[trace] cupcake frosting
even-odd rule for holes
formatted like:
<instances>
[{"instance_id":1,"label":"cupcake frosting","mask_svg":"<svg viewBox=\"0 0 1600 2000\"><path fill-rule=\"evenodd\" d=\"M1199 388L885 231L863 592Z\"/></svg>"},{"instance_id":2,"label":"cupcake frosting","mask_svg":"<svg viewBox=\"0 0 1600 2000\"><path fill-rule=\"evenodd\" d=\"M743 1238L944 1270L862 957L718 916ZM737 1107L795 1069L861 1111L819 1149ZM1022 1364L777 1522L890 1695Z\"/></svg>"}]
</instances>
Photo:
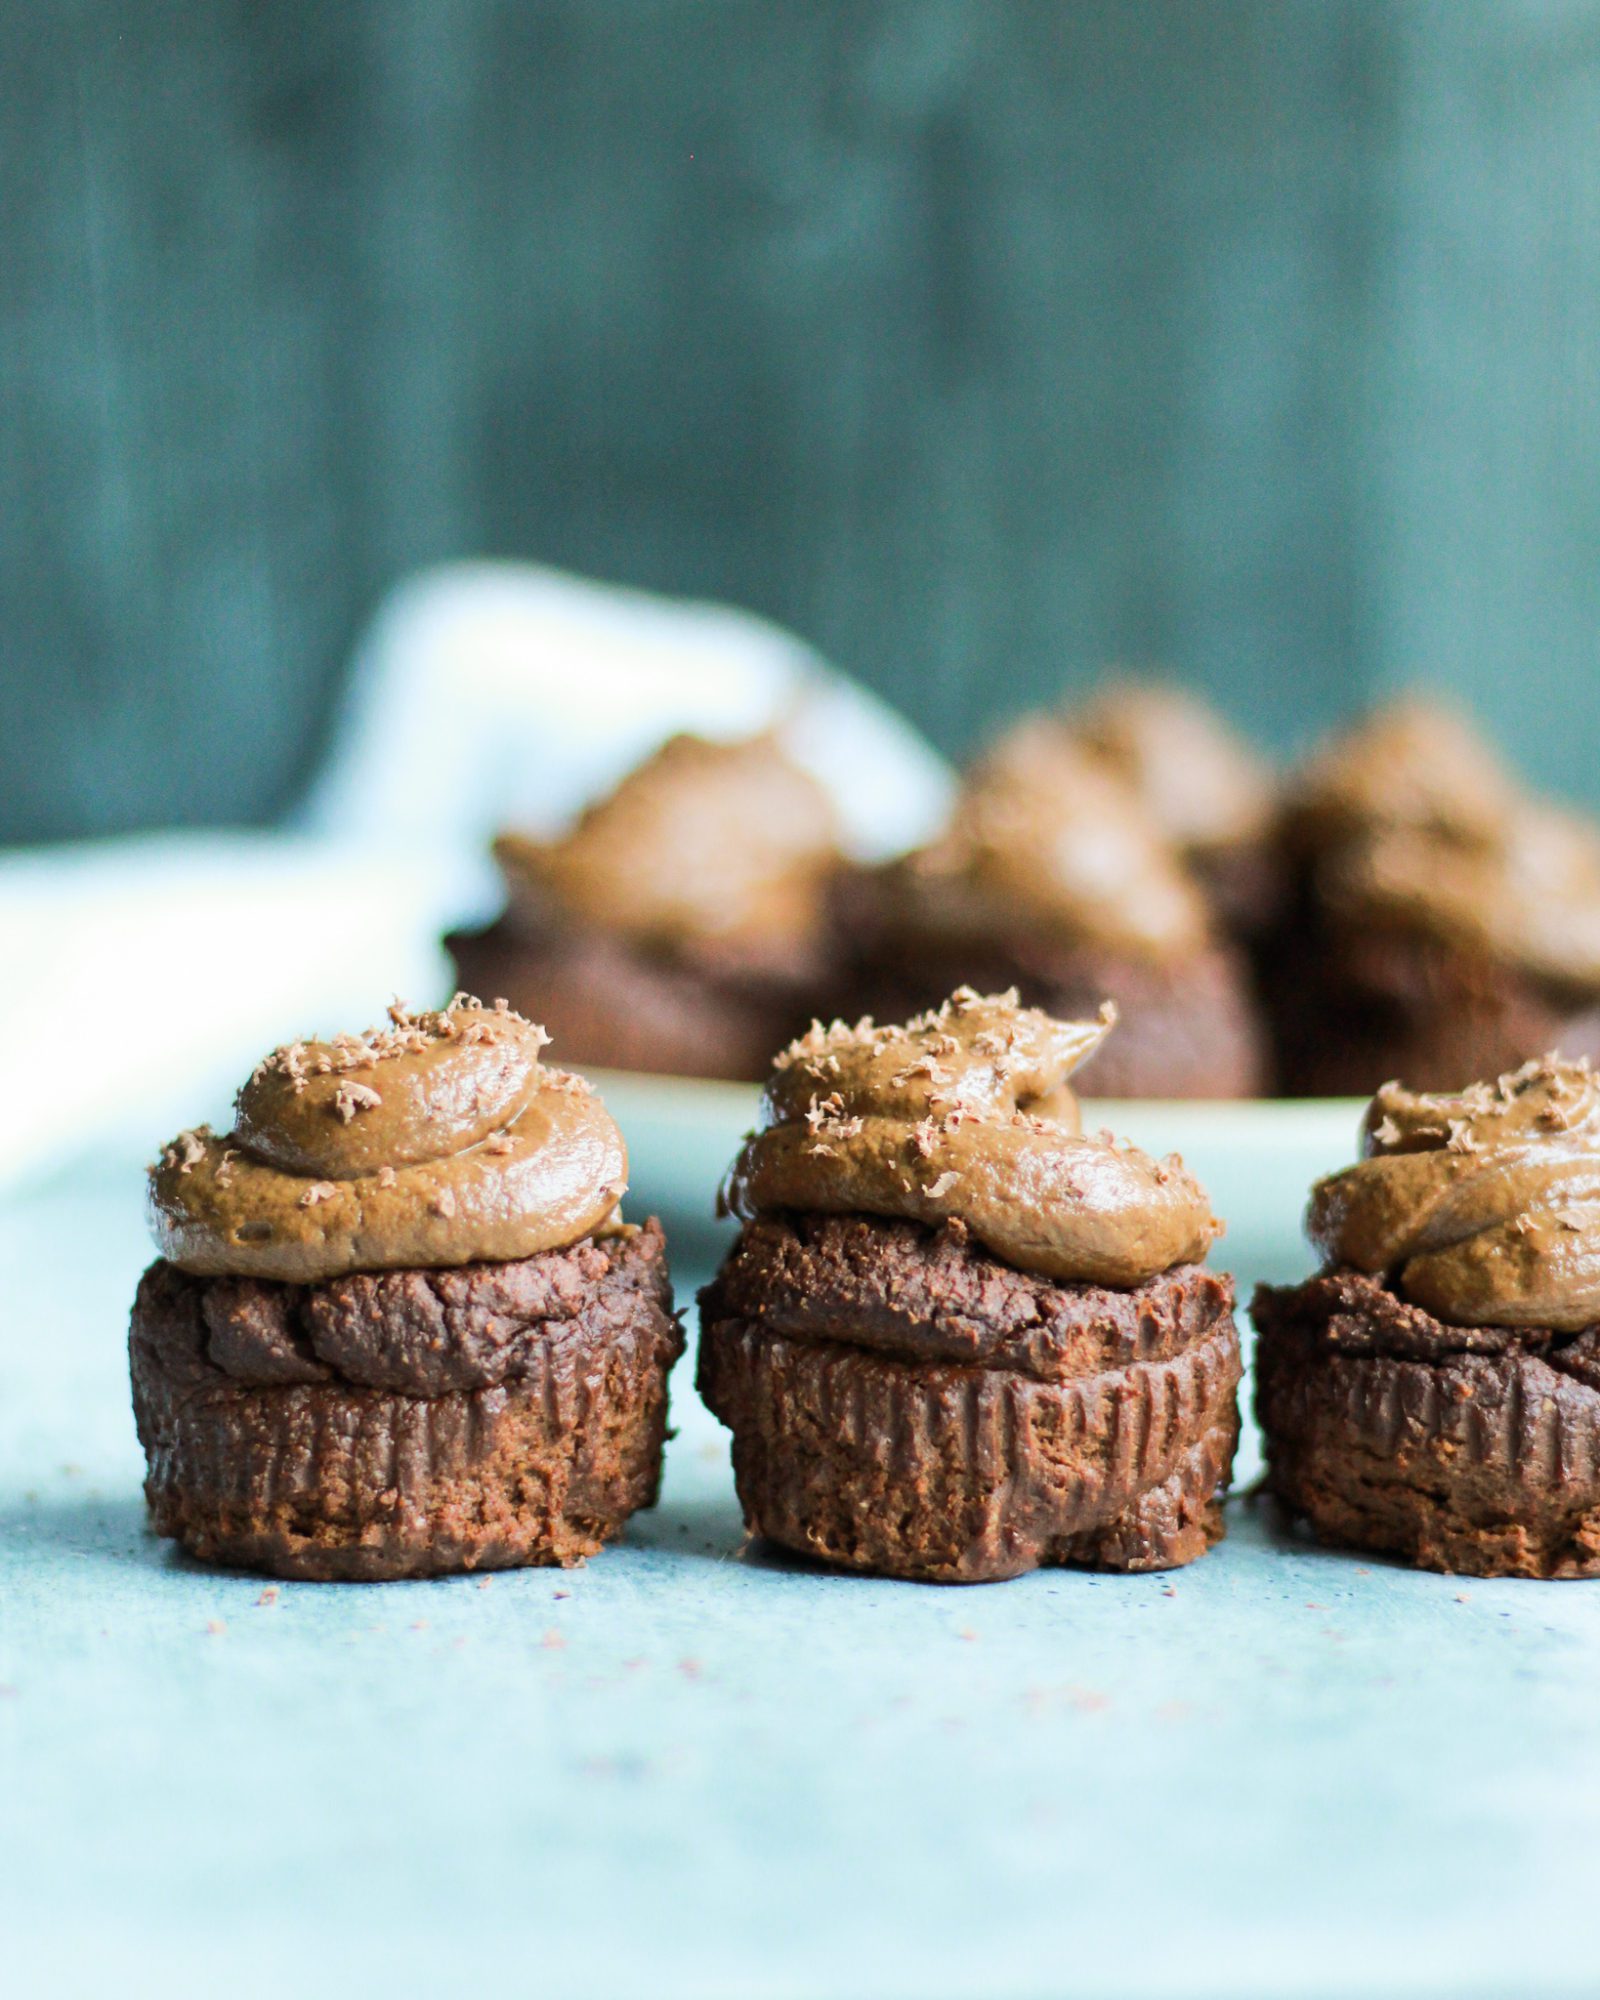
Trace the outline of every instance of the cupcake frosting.
<instances>
[{"instance_id":1,"label":"cupcake frosting","mask_svg":"<svg viewBox=\"0 0 1600 2000\"><path fill-rule=\"evenodd\" d=\"M671 947L702 941L756 949L809 936L821 922L823 886L838 862L838 827L830 801L818 782L791 762L771 736L724 744L685 734L674 737L607 796L590 807L562 839L546 843L515 834L501 835L494 850L514 899L588 921L647 944Z\"/></svg>"},{"instance_id":2,"label":"cupcake frosting","mask_svg":"<svg viewBox=\"0 0 1600 2000\"><path fill-rule=\"evenodd\" d=\"M1109 1033L1116 1013L1108 1004L1092 1022L1064 1022L1016 1004L1016 994L982 997L964 988L942 1007L901 1027L818 1025L780 1055L765 1091L760 1126L748 1138L723 1187L723 1207L744 1219L777 1210L876 1214L933 1224L957 1222L1000 1259L1057 1280L1130 1288L1175 1265L1201 1259L1220 1230L1203 1191L1174 1156L1160 1162L1105 1134L1083 1135L1069 1076Z\"/></svg>"},{"instance_id":3,"label":"cupcake frosting","mask_svg":"<svg viewBox=\"0 0 1600 2000\"><path fill-rule=\"evenodd\" d=\"M1588 992L1600 987L1600 834L1589 821L1523 793L1467 724L1447 708L1414 697L1385 708L1316 757L1304 772L1286 820L1288 837L1312 863L1312 880L1331 916L1353 926L1382 925L1423 933L1451 946L1518 968L1537 978Z\"/></svg>"},{"instance_id":4,"label":"cupcake frosting","mask_svg":"<svg viewBox=\"0 0 1600 2000\"><path fill-rule=\"evenodd\" d=\"M1087 751L1130 786L1166 837L1183 850L1201 854L1263 838L1273 816L1274 786L1265 766L1208 705L1183 689L1158 682L1127 679L1110 682L1070 720L1073 734Z\"/></svg>"},{"instance_id":5,"label":"cupcake frosting","mask_svg":"<svg viewBox=\"0 0 1600 2000\"><path fill-rule=\"evenodd\" d=\"M541 1065L544 1032L502 1006L490 1010L462 996L441 1012L413 1013L397 1005L381 1031L285 1045L264 1059L237 1095L234 1130L221 1136L204 1127L178 1135L150 1172L152 1230L167 1260L190 1272L315 1283L352 1272L511 1260L567 1245L614 1224L627 1173L626 1150L615 1124L582 1079Z\"/></svg>"},{"instance_id":6,"label":"cupcake frosting","mask_svg":"<svg viewBox=\"0 0 1600 2000\"><path fill-rule=\"evenodd\" d=\"M1588 1066L1545 1059L1456 1095L1418 1094L1389 1083L1374 1098L1365 1120L1361 1162L1318 1183L1308 1211L1308 1234L1326 1263L1384 1277L1400 1295L1443 1320L1466 1326L1504 1325L1573 1333L1600 1319L1600 1082Z\"/></svg>"},{"instance_id":7,"label":"cupcake frosting","mask_svg":"<svg viewBox=\"0 0 1600 2000\"><path fill-rule=\"evenodd\" d=\"M937 935L991 936L996 926L1025 925L1068 941L1096 944L1159 960L1181 957L1206 944L1210 926L1202 893L1133 791L1084 751L1065 724L1041 718L1021 725L983 757L968 776L946 834L887 873L884 886L891 919Z\"/></svg>"},{"instance_id":8,"label":"cupcake frosting","mask_svg":"<svg viewBox=\"0 0 1600 2000\"><path fill-rule=\"evenodd\" d=\"M1540 978L1584 990L1600 988L1600 835L1578 816L1526 799L1509 808L1497 823L1470 837L1407 826L1372 827L1325 863L1320 879L1328 906L1356 921L1375 920L1421 929L1453 945L1515 965Z\"/></svg>"},{"instance_id":9,"label":"cupcake frosting","mask_svg":"<svg viewBox=\"0 0 1600 2000\"><path fill-rule=\"evenodd\" d=\"M1321 750L1300 771L1286 815L1290 835L1297 845L1319 850L1375 828L1405 827L1467 839L1492 838L1517 804L1516 786L1485 743L1454 709L1426 697L1409 696L1387 704Z\"/></svg>"}]
</instances>

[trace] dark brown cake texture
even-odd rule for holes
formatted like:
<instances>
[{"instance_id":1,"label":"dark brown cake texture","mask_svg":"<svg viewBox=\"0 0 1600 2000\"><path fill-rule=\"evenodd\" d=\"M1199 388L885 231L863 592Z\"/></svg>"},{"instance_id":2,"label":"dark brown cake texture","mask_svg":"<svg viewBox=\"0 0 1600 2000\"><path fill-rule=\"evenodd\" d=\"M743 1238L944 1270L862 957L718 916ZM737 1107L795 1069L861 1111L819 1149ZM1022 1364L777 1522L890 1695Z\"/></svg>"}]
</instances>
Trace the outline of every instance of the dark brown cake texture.
<instances>
[{"instance_id":1,"label":"dark brown cake texture","mask_svg":"<svg viewBox=\"0 0 1600 2000\"><path fill-rule=\"evenodd\" d=\"M1239 1355L1230 1281L1199 1263L1216 1227L1199 1189L1178 1165L1077 1135L1066 1075L1105 1027L1056 1023L1014 1002L965 994L904 1029L821 1029L787 1052L768 1092L768 1120L729 1175L728 1199L747 1221L716 1279L701 1295L700 1394L732 1432L735 1478L749 1529L791 1549L842 1567L935 1582L995 1581L1050 1562L1134 1571L1172 1567L1200 1556L1222 1533L1221 1501L1236 1444ZM1156 1245L1156 1268L1144 1271L1134 1240Z\"/></svg>"},{"instance_id":2,"label":"dark brown cake texture","mask_svg":"<svg viewBox=\"0 0 1600 2000\"><path fill-rule=\"evenodd\" d=\"M1451 1092L1553 1049L1569 1057L1600 1057L1600 834L1583 819L1526 795L1459 715L1430 701L1410 697L1381 710L1320 752L1288 789L1280 834L1290 892L1285 915L1262 955L1283 1087L1296 1095L1368 1095L1385 1078L1399 1076L1415 1088Z\"/></svg>"},{"instance_id":3,"label":"dark brown cake texture","mask_svg":"<svg viewBox=\"0 0 1600 2000\"><path fill-rule=\"evenodd\" d=\"M382 1579L585 1559L656 1498L667 1413L667 1375L682 1349L660 1225L623 1226L616 1212L626 1161L614 1127L586 1088L537 1062L541 1034L513 1015L458 1001L440 1015L398 1015L390 1031L277 1051L242 1090L234 1134L182 1134L153 1173L157 1237L191 1268L163 1256L143 1276L132 1312L129 1361L152 1526L198 1558L300 1579Z\"/></svg>"},{"instance_id":4,"label":"dark brown cake texture","mask_svg":"<svg viewBox=\"0 0 1600 2000\"><path fill-rule=\"evenodd\" d=\"M1256 1411L1266 1439L1268 1489L1328 1543L1389 1553L1422 1568L1481 1576L1574 1577L1600 1574L1600 1235L1594 1190L1600 1158L1600 1089L1586 1067L1547 1061L1452 1096L1419 1096L1388 1085L1368 1112L1368 1155L1361 1165L1317 1185L1309 1218L1314 1239L1328 1260L1323 1272L1297 1287L1260 1287L1256 1295Z\"/></svg>"},{"instance_id":5,"label":"dark brown cake texture","mask_svg":"<svg viewBox=\"0 0 1600 2000\"><path fill-rule=\"evenodd\" d=\"M1198 883L1133 788L1083 747L1067 724L1043 717L1019 726L972 767L945 835L923 851L852 881L843 893L844 927L854 955L857 1005L881 1019L903 1019L964 983L984 991L1017 987L1023 1001L1063 1019L1090 1017L1107 996L1119 1008L1120 1032L1095 1056L1085 1084L1095 1096L1198 1098L1252 1096L1264 1083L1264 1044L1243 956L1217 929Z\"/></svg>"},{"instance_id":6,"label":"dark brown cake texture","mask_svg":"<svg viewBox=\"0 0 1600 2000\"><path fill-rule=\"evenodd\" d=\"M504 913L484 930L455 932L446 940L463 986L500 996L545 1025L565 1059L575 1064L740 1080L760 1079L773 1046L799 1029L839 986L831 893L841 865L836 818L822 787L788 759L770 735L727 744L682 734L674 737L555 842L506 833L494 847L509 893Z\"/></svg>"},{"instance_id":7,"label":"dark brown cake texture","mask_svg":"<svg viewBox=\"0 0 1600 2000\"><path fill-rule=\"evenodd\" d=\"M667 1375L681 1350L660 1230L654 1223L634 1233L506 1264L354 1275L317 1286L190 1276L161 1260L144 1275L134 1309L130 1347L136 1423L150 1465L146 1486L153 1528L201 1559L297 1578L370 1580L544 1563L571 1564L596 1553L638 1509L655 1504L667 1413Z\"/></svg>"}]
</instances>

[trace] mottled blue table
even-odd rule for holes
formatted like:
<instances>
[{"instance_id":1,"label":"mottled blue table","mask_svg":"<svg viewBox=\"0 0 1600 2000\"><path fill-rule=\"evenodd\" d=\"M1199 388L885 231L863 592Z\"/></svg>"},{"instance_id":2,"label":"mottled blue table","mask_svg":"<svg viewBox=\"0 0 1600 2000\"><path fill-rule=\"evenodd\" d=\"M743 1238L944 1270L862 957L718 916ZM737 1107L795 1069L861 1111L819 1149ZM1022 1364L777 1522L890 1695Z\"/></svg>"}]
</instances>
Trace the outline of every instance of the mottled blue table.
<instances>
[{"instance_id":1,"label":"mottled blue table","mask_svg":"<svg viewBox=\"0 0 1600 2000\"><path fill-rule=\"evenodd\" d=\"M685 1363L662 1505L588 1568L382 1587L283 1586L194 1568L145 1534L124 1372L125 1306L146 1252L134 1177L107 1168L0 1207L0 1988L19 1995L470 1993L602 1996L973 1996L1537 1995L1596 1991L1600 1781L1600 1586L1461 1583L1325 1554L1284 1539L1248 1501L1232 1503L1227 1545L1187 1572L1126 1580L1059 1572L967 1591L844 1579L745 1550L721 1431L696 1404Z\"/></svg>"}]
</instances>

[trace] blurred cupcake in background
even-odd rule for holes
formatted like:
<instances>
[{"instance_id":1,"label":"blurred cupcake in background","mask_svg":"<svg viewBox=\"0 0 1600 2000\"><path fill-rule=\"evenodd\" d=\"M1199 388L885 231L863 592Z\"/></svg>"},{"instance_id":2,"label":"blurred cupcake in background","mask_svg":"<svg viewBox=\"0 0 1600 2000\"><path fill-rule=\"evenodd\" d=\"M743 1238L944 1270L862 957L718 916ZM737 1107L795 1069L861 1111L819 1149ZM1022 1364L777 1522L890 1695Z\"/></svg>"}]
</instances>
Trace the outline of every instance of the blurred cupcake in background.
<instances>
[{"instance_id":1,"label":"blurred cupcake in background","mask_svg":"<svg viewBox=\"0 0 1600 2000\"><path fill-rule=\"evenodd\" d=\"M1280 834L1290 890L1268 992L1284 1086L1294 1094L1369 1094L1390 1078L1422 1091L1450 1091L1553 1050L1570 1057L1600 1056L1600 831L1590 821L1527 794L1459 714L1430 700L1411 696L1376 712L1311 758L1287 790Z\"/></svg>"},{"instance_id":2,"label":"blurred cupcake in background","mask_svg":"<svg viewBox=\"0 0 1600 2000\"><path fill-rule=\"evenodd\" d=\"M1091 1016L1107 996L1116 1002L1123 1025L1113 1044L1096 1054L1084 1080L1094 1096L1221 1098L1253 1095L1263 1082L1261 1037L1241 958L1215 926L1204 894L1132 786L1086 750L1066 723L1035 717L1017 726L970 769L944 834L927 847L853 882L846 926L854 942L859 1009L893 1021L918 1013L961 984L992 992L1016 986L1023 1002L1064 1018Z\"/></svg>"},{"instance_id":3,"label":"blurred cupcake in background","mask_svg":"<svg viewBox=\"0 0 1600 2000\"><path fill-rule=\"evenodd\" d=\"M840 861L835 813L823 787L788 759L770 735L726 743L676 735L552 842L506 832L493 850L507 887L507 908L490 927L446 939L461 981L543 1021L573 1064L742 1080L762 1077L773 1045L802 1030L837 980L829 901Z\"/></svg>"},{"instance_id":4,"label":"blurred cupcake in background","mask_svg":"<svg viewBox=\"0 0 1600 2000\"><path fill-rule=\"evenodd\" d=\"M1066 717L1080 747L1134 790L1143 807L1195 876L1226 932L1244 940L1257 938L1276 913L1282 876L1274 834L1277 785L1270 767L1209 704L1187 689L1160 680L1120 677L1104 682L1089 702Z\"/></svg>"}]
</instances>

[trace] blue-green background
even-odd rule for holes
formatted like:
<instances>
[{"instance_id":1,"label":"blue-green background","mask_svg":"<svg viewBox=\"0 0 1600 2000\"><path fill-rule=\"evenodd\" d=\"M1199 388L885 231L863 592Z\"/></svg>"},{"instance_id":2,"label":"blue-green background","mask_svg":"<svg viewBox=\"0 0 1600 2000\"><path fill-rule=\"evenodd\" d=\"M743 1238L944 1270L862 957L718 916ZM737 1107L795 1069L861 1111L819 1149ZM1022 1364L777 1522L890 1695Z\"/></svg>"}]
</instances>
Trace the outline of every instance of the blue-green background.
<instances>
[{"instance_id":1,"label":"blue-green background","mask_svg":"<svg viewBox=\"0 0 1600 2000\"><path fill-rule=\"evenodd\" d=\"M654 587L728 597L783 619L899 702L949 748L1109 658L1170 663L1282 748L1373 691L1421 675L1459 688L1539 779L1600 799L1600 8L1590 0L461 0L457 0L14 0L0 11L0 840L271 815L289 805L315 760L351 640L385 586L413 565L460 553L522 553Z\"/></svg>"}]
</instances>

